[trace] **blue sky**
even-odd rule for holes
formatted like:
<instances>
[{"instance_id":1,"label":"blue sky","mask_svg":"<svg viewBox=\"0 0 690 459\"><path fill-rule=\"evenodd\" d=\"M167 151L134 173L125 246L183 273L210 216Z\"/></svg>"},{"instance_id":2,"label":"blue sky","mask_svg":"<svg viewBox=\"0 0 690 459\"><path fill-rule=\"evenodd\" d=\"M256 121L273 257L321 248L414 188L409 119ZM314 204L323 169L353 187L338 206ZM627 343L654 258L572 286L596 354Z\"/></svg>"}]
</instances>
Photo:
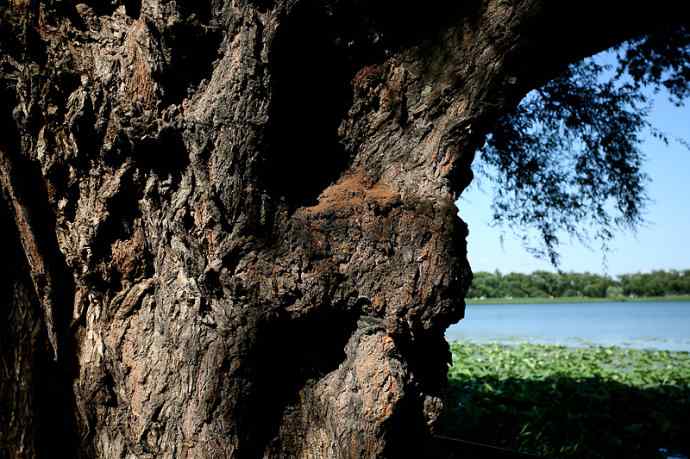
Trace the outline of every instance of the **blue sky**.
<instances>
[{"instance_id":1,"label":"blue sky","mask_svg":"<svg viewBox=\"0 0 690 459\"><path fill-rule=\"evenodd\" d=\"M641 147L647 158L644 169L651 179L647 189L651 200L647 207L645 225L634 232L618 232L610 245L612 250L608 253L605 266L601 249L595 245L589 248L565 236L561 237L561 269L565 271L586 271L614 275L632 272L642 272L657 269L690 269L690 151L676 141L667 145L649 136ZM554 270L547 261L535 258L524 250L520 241L508 228L495 228L491 226L491 186L487 183L483 186L475 181L463 194L457 203L460 215L469 225L468 250L469 260L474 271L529 272L539 269ZM656 96L651 119L652 123L671 138L682 138L690 141L690 103L680 109L669 102L664 94Z\"/></svg>"}]
</instances>

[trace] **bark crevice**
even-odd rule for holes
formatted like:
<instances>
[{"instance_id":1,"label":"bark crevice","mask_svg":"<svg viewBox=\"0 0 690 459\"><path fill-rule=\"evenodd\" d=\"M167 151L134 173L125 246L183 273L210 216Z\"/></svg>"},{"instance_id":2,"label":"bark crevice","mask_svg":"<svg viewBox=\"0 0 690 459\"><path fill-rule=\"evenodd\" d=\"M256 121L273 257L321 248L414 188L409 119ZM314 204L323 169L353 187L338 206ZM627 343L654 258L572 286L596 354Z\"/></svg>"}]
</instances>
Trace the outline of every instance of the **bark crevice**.
<instances>
[{"instance_id":1,"label":"bark crevice","mask_svg":"<svg viewBox=\"0 0 690 459\"><path fill-rule=\"evenodd\" d=\"M79 3L17 0L0 7L0 115L2 162L0 169L9 210L0 216L0 224L14 229L13 239L0 241L17 268L0 281L11 306L1 313L0 360L6 368L24 371L26 378L0 381L0 401L25 416L0 433L1 448L11 456L41 456L69 437L65 457L367 457L426 456L425 444L441 412L448 350L442 336L447 326L463 317L463 298L471 278L466 255L467 229L452 202L470 181L472 156L497 116L516 105L520 97L572 60L644 30L647 18L618 0L604 6L589 0L567 13L541 0L432 2L420 9L408 1L216 0L211 1L123 0ZM633 16L630 27L616 18L623 9ZM591 23L584 41L569 39ZM58 364L50 360L51 341L58 350ZM655 28L666 9L654 11ZM671 12L677 2L661 1Z\"/></svg>"},{"instance_id":2,"label":"bark crevice","mask_svg":"<svg viewBox=\"0 0 690 459\"><path fill-rule=\"evenodd\" d=\"M295 7L282 22L273 38L270 51L271 103L266 138L268 154L262 165L263 181L272 194L285 199L291 209L315 204L320 193L340 176L352 158L339 139L338 129L352 101L352 92L349 82L355 71L342 46L338 46L338 25L327 16L325 8L305 1Z\"/></svg>"},{"instance_id":3,"label":"bark crevice","mask_svg":"<svg viewBox=\"0 0 690 459\"><path fill-rule=\"evenodd\" d=\"M325 307L301 317L291 318L278 311L278 317L270 317L257 327L258 335L249 358L255 366L252 378L254 382L246 426L246 442L240 453L241 457L262 457L270 450L275 448L282 422L298 408L302 393L346 360L345 347L357 327L358 314L329 307Z\"/></svg>"}]
</instances>

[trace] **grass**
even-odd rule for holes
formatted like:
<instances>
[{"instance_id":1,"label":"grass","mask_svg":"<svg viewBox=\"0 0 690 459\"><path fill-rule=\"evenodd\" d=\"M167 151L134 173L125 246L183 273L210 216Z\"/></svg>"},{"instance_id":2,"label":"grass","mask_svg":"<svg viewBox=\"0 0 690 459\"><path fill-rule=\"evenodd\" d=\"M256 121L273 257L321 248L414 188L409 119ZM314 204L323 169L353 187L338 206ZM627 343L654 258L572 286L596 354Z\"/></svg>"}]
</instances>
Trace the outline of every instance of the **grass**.
<instances>
[{"instance_id":1,"label":"grass","mask_svg":"<svg viewBox=\"0 0 690 459\"><path fill-rule=\"evenodd\" d=\"M676 301L686 302L690 301L690 295L668 295L670 296L646 297L627 297L623 296L617 297L596 298L592 297L575 297L533 298L529 297L521 298L470 298L466 299L466 304L543 304L566 303L589 303L612 302L678 302Z\"/></svg>"},{"instance_id":2,"label":"grass","mask_svg":"<svg viewBox=\"0 0 690 459\"><path fill-rule=\"evenodd\" d=\"M513 346L460 342L451 344L453 364L449 371L450 395L449 410L443 422L442 434L495 445L547 457L580 458L642 458L665 457L660 448L690 456L690 354L685 352L651 351L609 347L570 348L559 346L524 344Z\"/></svg>"}]
</instances>

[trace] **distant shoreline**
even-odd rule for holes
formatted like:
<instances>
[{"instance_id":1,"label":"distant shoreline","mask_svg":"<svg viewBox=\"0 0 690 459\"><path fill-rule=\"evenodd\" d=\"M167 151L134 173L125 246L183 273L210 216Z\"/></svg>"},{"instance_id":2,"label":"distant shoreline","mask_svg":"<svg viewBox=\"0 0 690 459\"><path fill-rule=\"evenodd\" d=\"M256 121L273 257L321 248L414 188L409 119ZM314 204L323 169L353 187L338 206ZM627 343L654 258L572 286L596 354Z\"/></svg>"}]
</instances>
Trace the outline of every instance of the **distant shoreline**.
<instances>
[{"instance_id":1,"label":"distant shoreline","mask_svg":"<svg viewBox=\"0 0 690 459\"><path fill-rule=\"evenodd\" d=\"M670 296L646 297L561 297L547 298L543 297L509 298L467 298L465 302L469 305L478 304L549 304L574 303L592 303L615 302L669 302L690 301L690 295L668 295Z\"/></svg>"}]
</instances>

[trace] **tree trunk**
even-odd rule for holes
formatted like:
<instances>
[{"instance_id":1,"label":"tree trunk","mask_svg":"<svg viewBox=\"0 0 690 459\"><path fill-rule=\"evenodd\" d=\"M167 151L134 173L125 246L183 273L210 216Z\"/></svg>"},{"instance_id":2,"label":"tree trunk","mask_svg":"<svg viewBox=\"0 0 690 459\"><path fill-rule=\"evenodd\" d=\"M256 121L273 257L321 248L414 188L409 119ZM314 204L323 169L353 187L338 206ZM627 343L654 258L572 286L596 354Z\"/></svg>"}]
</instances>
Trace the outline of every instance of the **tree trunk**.
<instances>
[{"instance_id":1,"label":"tree trunk","mask_svg":"<svg viewBox=\"0 0 690 459\"><path fill-rule=\"evenodd\" d=\"M174 0L46 1L12 0L0 10L0 150L2 254L0 345L0 457L404 457L430 447L429 436L441 411L449 352L443 331L463 316L463 297L471 277L465 249L466 226L457 218L453 200L470 183L473 153L495 118L570 62L663 23L662 13L639 12L620 19L621 1L589 10L596 2L579 2L577 11L555 10L544 1L427 2L422 9L409 3L287 0Z\"/></svg>"}]
</instances>

